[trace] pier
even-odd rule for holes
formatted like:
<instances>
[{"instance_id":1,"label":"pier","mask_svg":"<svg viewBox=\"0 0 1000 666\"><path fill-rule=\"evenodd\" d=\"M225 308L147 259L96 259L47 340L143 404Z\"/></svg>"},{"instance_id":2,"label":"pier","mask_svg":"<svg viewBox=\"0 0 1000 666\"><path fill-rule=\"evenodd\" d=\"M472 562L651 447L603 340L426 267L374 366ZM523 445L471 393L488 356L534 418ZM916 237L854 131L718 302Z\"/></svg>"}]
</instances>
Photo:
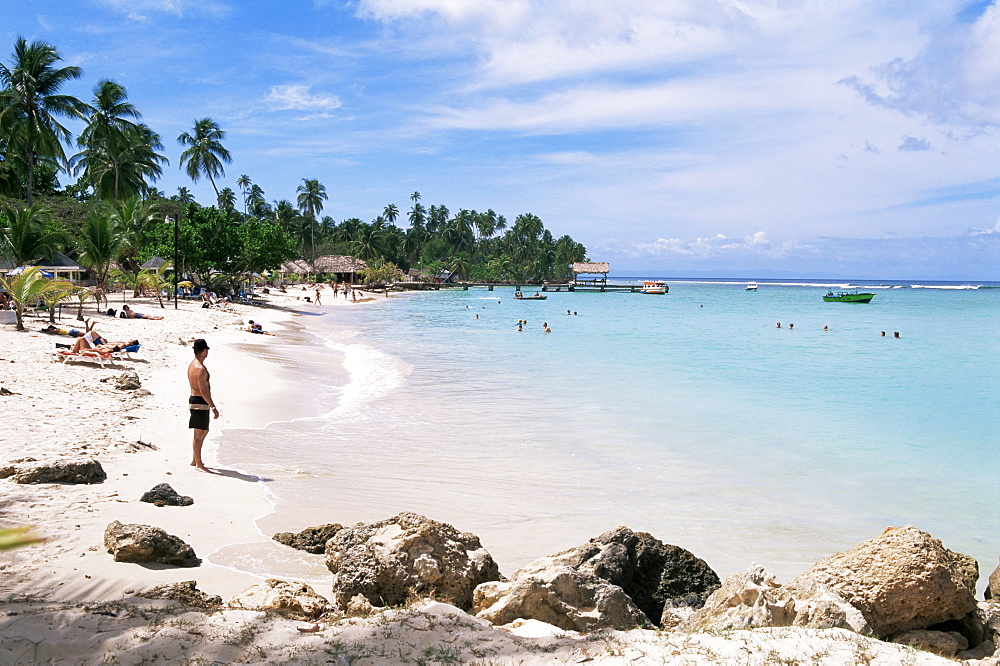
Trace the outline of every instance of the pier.
<instances>
[{"instance_id":1,"label":"pier","mask_svg":"<svg viewBox=\"0 0 1000 666\"><path fill-rule=\"evenodd\" d=\"M491 292L497 287L506 287L513 288L517 291L564 292L627 292L638 293L644 287L640 284L617 284L600 281L590 282L582 281L563 283L550 283L541 285L525 283L456 282L452 283L400 282L392 286L404 290L431 290L454 289L468 290L474 288L484 288Z\"/></svg>"}]
</instances>

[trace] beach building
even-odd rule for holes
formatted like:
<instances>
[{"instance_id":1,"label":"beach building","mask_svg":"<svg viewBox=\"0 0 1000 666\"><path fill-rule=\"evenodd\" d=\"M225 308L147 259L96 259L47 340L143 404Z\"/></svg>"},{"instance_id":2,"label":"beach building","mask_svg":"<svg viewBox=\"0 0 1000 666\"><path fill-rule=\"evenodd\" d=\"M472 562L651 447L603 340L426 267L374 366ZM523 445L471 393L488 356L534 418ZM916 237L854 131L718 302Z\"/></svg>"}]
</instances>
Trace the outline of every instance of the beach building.
<instances>
[{"instance_id":1,"label":"beach building","mask_svg":"<svg viewBox=\"0 0 1000 666\"><path fill-rule=\"evenodd\" d=\"M366 265L364 261L348 255L324 255L316 258L312 265L313 273L321 273L334 276L330 278L338 282L346 281L353 284L357 273L365 269Z\"/></svg>"},{"instance_id":2,"label":"beach building","mask_svg":"<svg viewBox=\"0 0 1000 666\"><path fill-rule=\"evenodd\" d=\"M607 282L607 276L610 271L610 266L608 262L574 262L571 267L573 275L573 285L605 285ZM581 278L581 275L598 275L601 277L585 278Z\"/></svg>"},{"instance_id":3,"label":"beach building","mask_svg":"<svg viewBox=\"0 0 1000 666\"><path fill-rule=\"evenodd\" d=\"M55 279L66 279L78 284L89 276L88 270L81 267L78 263L61 253L55 252L52 257L34 262L27 265L39 267L44 271L52 274ZM5 277L17 267L9 260L0 258L0 277Z\"/></svg>"}]
</instances>

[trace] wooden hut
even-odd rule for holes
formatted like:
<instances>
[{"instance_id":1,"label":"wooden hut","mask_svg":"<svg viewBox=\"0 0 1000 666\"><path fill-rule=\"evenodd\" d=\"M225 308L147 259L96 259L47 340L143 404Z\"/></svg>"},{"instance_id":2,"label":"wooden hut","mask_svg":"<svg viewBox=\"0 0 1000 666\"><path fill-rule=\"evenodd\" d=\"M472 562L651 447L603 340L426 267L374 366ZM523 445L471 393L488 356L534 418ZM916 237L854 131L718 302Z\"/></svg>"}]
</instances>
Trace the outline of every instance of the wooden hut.
<instances>
[{"instance_id":1,"label":"wooden hut","mask_svg":"<svg viewBox=\"0 0 1000 666\"><path fill-rule=\"evenodd\" d=\"M365 269L366 265L364 261L348 255L324 255L316 258L313 263L313 272L333 275L332 279L338 282L345 281L354 284L356 273Z\"/></svg>"},{"instance_id":2,"label":"wooden hut","mask_svg":"<svg viewBox=\"0 0 1000 666\"><path fill-rule=\"evenodd\" d=\"M572 269L574 280L574 284L606 284L607 280L607 276L610 271L610 266L608 262L576 262L572 264ZM599 275L602 277L586 278L581 278L580 275Z\"/></svg>"}]
</instances>

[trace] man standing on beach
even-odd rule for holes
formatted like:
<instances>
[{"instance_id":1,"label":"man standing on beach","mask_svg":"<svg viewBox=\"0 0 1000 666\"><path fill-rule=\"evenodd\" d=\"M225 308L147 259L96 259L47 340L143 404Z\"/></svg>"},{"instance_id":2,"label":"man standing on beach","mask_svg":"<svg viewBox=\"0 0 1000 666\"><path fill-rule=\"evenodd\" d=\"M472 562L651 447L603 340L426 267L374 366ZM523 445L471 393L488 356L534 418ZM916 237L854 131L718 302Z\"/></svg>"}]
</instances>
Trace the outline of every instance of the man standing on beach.
<instances>
[{"instance_id":1,"label":"man standing on beach","mask_svg":"<svg viewBox=\"0 0 1000 666\"><path fill-rule=\"evenodd\" d=\"M199 470L208 473L212 473L204 464L201 453L204 441L208 433L209 427L209 410L213 413L213 418L218 419L220 414L211 396L210 375L204 363L210 349L205 339L195 339L193 346L195 357L188 366L187 372L191 393L189 400L190 417L189 422L189 428L193 430L193 458L190 464Z\"/></svg>"}]
</instances>

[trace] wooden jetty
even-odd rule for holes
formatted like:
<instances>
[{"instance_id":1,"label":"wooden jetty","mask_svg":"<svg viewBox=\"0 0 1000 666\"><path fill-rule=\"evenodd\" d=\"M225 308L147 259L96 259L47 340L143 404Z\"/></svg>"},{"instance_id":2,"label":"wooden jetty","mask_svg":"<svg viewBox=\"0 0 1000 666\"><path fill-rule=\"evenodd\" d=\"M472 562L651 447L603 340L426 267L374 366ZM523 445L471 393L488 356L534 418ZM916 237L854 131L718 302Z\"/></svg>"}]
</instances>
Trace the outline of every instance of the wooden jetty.
<instances>
[{"instance_id":1,"label":"wooden jetty","mask_svg":"<svg viewBox=\"0 0 1000 666\"><path fill-rule=\"evenodd\" d=\"M427 290L485 288L489 291L493 291L495 287L513 287L516 291L567 292L623 292L640 293L644 287L640 284L616 284L607 282L607 276L610 270L609 262L578 262L571 265L574 281L563 283L548 283L538 284L505 282L501 283L461 281L451 282L395 282L394 287L405 290ZM594 277L579 277L582 275L589 275Z\"/></svg>"}]
</instances>

